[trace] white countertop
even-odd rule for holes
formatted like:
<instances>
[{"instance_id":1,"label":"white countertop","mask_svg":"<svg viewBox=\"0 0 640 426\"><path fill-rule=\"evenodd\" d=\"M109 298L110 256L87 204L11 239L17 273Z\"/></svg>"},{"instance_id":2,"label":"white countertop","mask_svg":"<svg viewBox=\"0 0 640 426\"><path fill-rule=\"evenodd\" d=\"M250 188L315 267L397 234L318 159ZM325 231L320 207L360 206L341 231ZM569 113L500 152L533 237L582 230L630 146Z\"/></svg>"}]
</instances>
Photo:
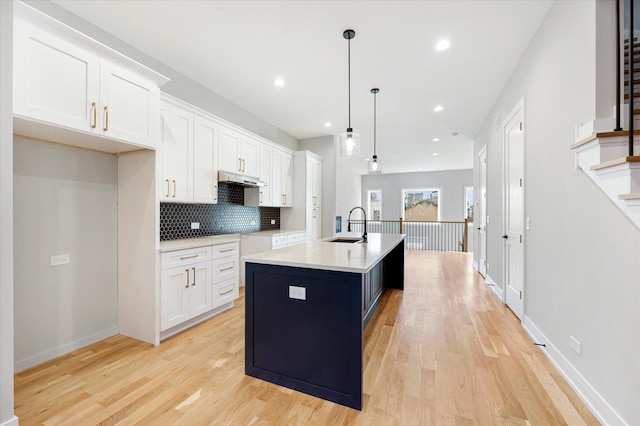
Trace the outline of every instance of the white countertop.
<instances>
[{"instance_id":1,"label":"white countertop","mask_svg":"<svg viewBox=\"0 0 640 426\"><path fill-rule=\"evenodd\" d=\"M275 230L269 230L254 232L241 235L246 236L262 236L269 237L285 235L297 233L307 232L303 229L286 230L280 229Z\"/></svg>"},{"instance_id":2,"label":"white countertop","mask_svg":"<svg viewBox=\"0 0 640 426\"><path fill-rule=\"evenodd\" d=\"M303 244L253 254L243 257L244 262L266 264L347 272L366 273L383 258L405 238L405 234L386 234L370 233L366 244L360 243L341 243L329 242L325 240L309 241ZM352 232L350 233L340 233L335 237L361 237L360 233Z\"/></svg>"},{"instance_id":3,"label":"white countertop","mask_svg":"<svg viewBox=\"0 0 640 426\"><path fill-rule=\"evenodd\" d=\"M228 235L209 236L194 238L176 240L160 241L160 245L159 252L165 252L200 247L217 245L234 242L240 242L239 234L230 234Z\"/></svg>"}]
</instances>

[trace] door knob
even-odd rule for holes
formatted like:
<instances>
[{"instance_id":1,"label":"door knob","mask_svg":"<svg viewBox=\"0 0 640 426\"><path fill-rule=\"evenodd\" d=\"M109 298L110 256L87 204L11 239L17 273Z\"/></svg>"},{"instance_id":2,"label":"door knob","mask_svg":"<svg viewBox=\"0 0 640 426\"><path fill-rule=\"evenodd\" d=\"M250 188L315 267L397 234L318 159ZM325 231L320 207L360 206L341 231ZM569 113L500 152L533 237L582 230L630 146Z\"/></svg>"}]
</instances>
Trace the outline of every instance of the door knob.
<instances>
[{"instance_id":1,"label":"door knob","mask_svg":"<svg viewBox=\"0 0 640 426\"><path fill-rule=\"evenodd\" d=\"M475 229L480 230L481 230L481 227L478 227Z\"/></svg>"},{"instance_id":2,"label":"door knob","mask_svg":"<svg viewBox=\"0 0 640 426\"><path fill-rule=\"evenodd\" d=\"M508 235L503 235L502 238L507 239L508 239Z\"/></svg>"}]
</instances>

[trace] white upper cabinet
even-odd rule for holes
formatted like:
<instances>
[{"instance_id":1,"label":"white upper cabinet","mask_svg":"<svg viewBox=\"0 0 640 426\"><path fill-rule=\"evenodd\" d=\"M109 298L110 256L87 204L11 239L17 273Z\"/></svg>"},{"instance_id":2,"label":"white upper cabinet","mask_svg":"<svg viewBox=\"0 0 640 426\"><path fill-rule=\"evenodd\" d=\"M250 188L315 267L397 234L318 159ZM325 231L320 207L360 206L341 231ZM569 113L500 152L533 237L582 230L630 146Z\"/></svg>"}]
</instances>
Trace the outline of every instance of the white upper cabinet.
<instances>
[{"instance_id":1,"label":"white upper cabinet","mask_svg":"<svg viewBox=\"0 0 640 426\"><path fill-rule=\"evenodd\" d=\"M292 207L294 199L293 188L293 157L291 153L284 153L282 160L282 190L284 197L284 207Z\"/></svg>"},{"instance_id":2,"label":"white upper cabinet","mask_svg":"<svg viewBox=\"0 0 640 426\"><path fill-rule=\"evenodd\" d=\"M178 100L169 101L170 97L166 96L160 107L162 120L161 133L159 184L159 193L161 201L174 202L217 203L217 170L215 166L215 155L219 132L219 125L191 111L186 104L182 105Z\"/></svg>"},{"instance_id":3,"label":"white upper cabinet","mask_svg":"<svg viewBox=\"0 0 640 426\"><path fill-rule=\"evenodd\" d=\"M159 123L159 86L168 80L164 77L48 17L38 16L37 24L30 23L25 16L38 13L28 6L17 2L16 10L18 18L14 20L14 95L13 108L16 133L38 138L107 152L118 153L144 148L155 148L157 144ZM59 130L52 131L52 126Z\"/></svg>"},{"instance_id":4,"label":"white upper cabinet","mask_svg":"<svg viewBox=\"0 0 640 426\"><path fill-rule=\"evenodd\" d=\"M217 170L215 166L215 149L217 145L219 126L211 121L198 116L196 116L194 126L194 157L193 180L194 184L193 193L193 201L199 203L217 203L218 195L217 174Z\"/></svg>"},{"instance_id":5,"label":"white upper cabinet","mask_svg":"<svg viewBox=\"0 0 640 426\"><path fill-rule=\"evenodd\" d=\"M321 206L321 188L322 176L321 172L322 164L318 159L311 157L307 157L307 171L306 169L307 177L307 205L313 207L317 207Z\"/></svg>"},{"instance_id":6,"label":"white upper cabinet","mask_svg":"<svg viewBox=\"0 0 640 426\"><path fill-rule=\"evenodd\" d=\"M16 21L14 29L14 113L71 128L91 131L97 120L97 103L99 96L99 79L100 61L99 57L70 43L28 26L20 21Z\"/></svg>"},{"instance_id":7,"label":"white upper cabinet","mask_svg":"<svg viewBox=\"0 0 640 426\"><path fill-rule=\"evenodd\" d=\"M242 168L242 164L240 154L240 141L241 137L240 133L224 126L220 127L217 161L219 170L231 172L241 172Z\"/></svg>"},{"instance_id":8,"label":"white upper cabinet","mask_svg":"<svg viewBox=\"0 0 640 426\"><path fill-rule=\"evenodd\" d=\"M255 177L259 176L259 152L261 143L255 139L243 135L240 146L240 156L242 167L241 172L244 174Z\"/></svg>"},{"instance_id":9,"label":"white upper cabinet","mask_svg":"<svg viewBox=\"0 0 640 426\"><path fill-rule=\"evenodd\" d=\"M272 198L272 186L273 182L272 173L272 155L273 149L269 146L265 144L261 144L259 154L259 158L258 177L263 181L267 183L267 187L261 187L257 189L259 196L257 206L272 206L273 203ZM249 191L253 191L251 189L245 190L245 194ZM247 201L246 195L245 196L245 205Z\"/></svg>"},{"instance_id":10,"label":"white upper cabinet","mask_svg":"<svg viewBox=\"0 0 640 426\"><path fill-rule=\"evenodd\" d=\"M272 168L271 193L273 206L278 207L291 207L293 204L293 173L292 154L275 148L272 153Z\"/></svg>"},{"instance_id":11,"label":"white upper cabinet","mask_svg":"<svg viewBox=\"0 0 640 426\"><path fill-rule=\"evenodd\" d=\"M194 115L169 104L163 104L161 108L162 123L161 148L161 163L160 196L163 201L182 202L188 202L193 201L193 131Z\"/></svg>"},{"instance_id":12,"label":"white upper cabinet","mask_svg":"<svg viewBox=\"0 0 640 426\"><path fill-rule=\"evenodd\" d=\"M98 132L107 137L131 142L148 147L156 147L156 132L159 101L159 90L155 84L124 68L102 60L100 64L100 82L99 123Z\"/></svg>"}]
</instances>

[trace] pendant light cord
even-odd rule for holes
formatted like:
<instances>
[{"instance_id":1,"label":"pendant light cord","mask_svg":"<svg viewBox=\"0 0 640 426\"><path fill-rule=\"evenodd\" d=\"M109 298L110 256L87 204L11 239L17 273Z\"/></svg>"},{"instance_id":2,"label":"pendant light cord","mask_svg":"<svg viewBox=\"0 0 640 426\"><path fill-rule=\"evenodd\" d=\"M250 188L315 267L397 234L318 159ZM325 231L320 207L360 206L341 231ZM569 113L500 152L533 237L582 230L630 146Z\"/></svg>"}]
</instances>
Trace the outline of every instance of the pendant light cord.
<instances>
[{"instance_id":1,"label":"pendant light cord","mask_svg":"<svg viewBox=\"0 0 640 426\"><path fill-rule=\"evenodd\" d=\"M376 127L377 129L376 120L377 115L376 108L376 103L377 93L374 93L374 156L376 156Z\"/></svg>"},{"instance_id":2,"label":"pendant light cord","mask_svg":"<svg viewBox=\"0 0 640 426\"><path fill-rule=\"evenodd\" d=\"M348 39L348 106L349 126L347 127L351 128L351 106L350 85L350 45L351 39Z\"/></svg>"}]
</instances>

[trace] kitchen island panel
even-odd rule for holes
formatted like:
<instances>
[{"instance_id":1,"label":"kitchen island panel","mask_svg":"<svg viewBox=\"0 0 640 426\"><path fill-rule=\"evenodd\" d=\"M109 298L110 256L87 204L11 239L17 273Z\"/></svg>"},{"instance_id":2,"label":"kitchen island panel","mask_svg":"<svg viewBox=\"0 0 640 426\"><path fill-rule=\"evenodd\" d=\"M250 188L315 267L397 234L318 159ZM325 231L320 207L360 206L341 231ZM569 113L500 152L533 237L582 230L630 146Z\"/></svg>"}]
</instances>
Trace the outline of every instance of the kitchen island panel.
<instances>
[{"instance_id":1,"label":"kitchen island panel","mask_svg":"<svg viewBox=\"0 0 640 426\"><path fill-rule=\"evenodd\" d=\"M303 392L355 408L360 409L362 402L362 318L362 295L363 275L359 274L248 263L247 268L246 318L246 374ZM290 297L290 286L305 290L304 300Z\"/></svg>"}]
</instances>

